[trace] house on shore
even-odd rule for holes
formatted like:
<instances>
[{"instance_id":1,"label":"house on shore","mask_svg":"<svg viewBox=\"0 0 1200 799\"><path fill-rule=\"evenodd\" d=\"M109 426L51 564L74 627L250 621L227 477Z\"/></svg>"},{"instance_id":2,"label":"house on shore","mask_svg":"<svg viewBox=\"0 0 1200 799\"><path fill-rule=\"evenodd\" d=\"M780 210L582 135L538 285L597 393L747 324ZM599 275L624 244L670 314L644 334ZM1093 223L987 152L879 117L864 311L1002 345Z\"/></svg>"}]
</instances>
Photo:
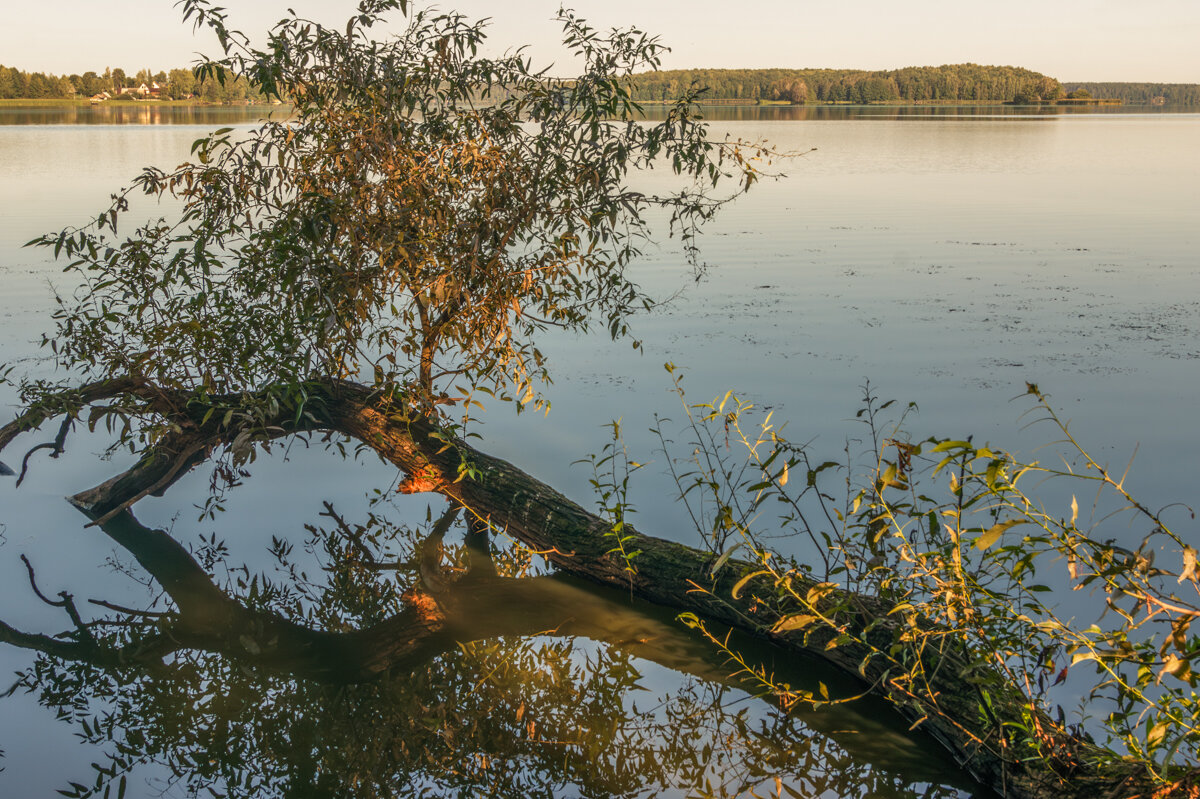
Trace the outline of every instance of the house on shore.
<instances>
[{"instance_id":1,"label":"house on shore","mask_svg":"<svg viewBox=\"0 0 1200 799\"><path fill-rule=\"evenodd\" d=\"M156 98L161 94L161 90L155 82L151 87L143 83L135 87L123 87L120 91L120 96L135 99L145 99Z\"/></svg>"}]
</instances>

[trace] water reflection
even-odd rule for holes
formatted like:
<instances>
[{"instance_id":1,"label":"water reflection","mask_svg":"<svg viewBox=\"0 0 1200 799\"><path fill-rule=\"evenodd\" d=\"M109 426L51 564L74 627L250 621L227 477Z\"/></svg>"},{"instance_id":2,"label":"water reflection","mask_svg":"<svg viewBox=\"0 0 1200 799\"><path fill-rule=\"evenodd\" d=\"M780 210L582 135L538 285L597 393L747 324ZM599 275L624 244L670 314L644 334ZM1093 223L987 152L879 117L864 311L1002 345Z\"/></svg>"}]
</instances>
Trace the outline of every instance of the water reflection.
<instances>
[{"instance_id":1,"label":"water reflection","mask_svg":"<svg viewBox=\"0 0 1200 799\"><path fill-rule=\"evenodd\" d=\"M710 121L828 121L851 120L903 121L970 119L1026 120L1051 119L1084 115L1159 115L1187 112L1191 109L1166 106L1017 106L991 105L967 106L945 105L831 105L795 106L712 105L703 107L703 116ZM278 118L290 113L290 106L240 106L164 105L145 103L140 104L58 105L0 105L0 125L198 125L211 126L253 124L269 117ZM656 120L666 117L667 107L647 104L645 108L647 119Z\"/></svg>"},{"instance_id":2,"label":"water reflection","mask_svg":"<svg viewBox=\"0 0 1200 799\"><path fill-rule=\"evenodd\" d=\"M709 121L845 121L849 120L906 121L967 119L1025 120L1058 119L1070 116L1121 115L1137 114L1158 115L1190 112L1187 108L1173 107L1096 106L1084 107L1077 106L933 105L823 105L800 106L710 105L703 108L703 116ZM665 107L647 105L645 109L650 119L662 119L666 113Z\"/></svg>"},{"instance_id":3,"label":"water reflection","mask_svg":"<svg viewBox=\"0 0 1200 799\"><path fill-rule=\"evenodd\" d=\"M285 116L291 109L286 106L221 106L183 105L177 106L146 103L142 104L58 105L0 105L0 125L196 125L211 126L252 124L268 118Z\"/></svg>"},{"instance_id":4,"label":"water reflection","mask_svg":"<svg viewBox=\"0 0 1200 799\"><path fill-rule=\"evenodd\" d=\"M936 797L965 796L964 783L925 739L914 737L883 706L867 702L788 714L750 698L712 651L661 610L634 606L618 593L535 571L530 554L497 546L476 523L457 545L445 542L452 518L446 515L427 532L394 526L376 515L352 524L329 507L299 547L275 540L270 569L230 563L228 548L214 536L186 548L170 534L145 527L126 512L101 528L148 576L151 597L143 609L97 604L102 615L90 620L66 593L53 601L75 630L65 635L21 639L8 627L3 640L43 651L18 684L103 753L96 775L70 775L85 786L66 793L78 797L151 767L188 790L235 796L731 796L742 795ZM740 641L749 658L797 686L825 682L834 695L856 689L811 663L772 663L773 650Z\"/></svg>"}]
</instances>

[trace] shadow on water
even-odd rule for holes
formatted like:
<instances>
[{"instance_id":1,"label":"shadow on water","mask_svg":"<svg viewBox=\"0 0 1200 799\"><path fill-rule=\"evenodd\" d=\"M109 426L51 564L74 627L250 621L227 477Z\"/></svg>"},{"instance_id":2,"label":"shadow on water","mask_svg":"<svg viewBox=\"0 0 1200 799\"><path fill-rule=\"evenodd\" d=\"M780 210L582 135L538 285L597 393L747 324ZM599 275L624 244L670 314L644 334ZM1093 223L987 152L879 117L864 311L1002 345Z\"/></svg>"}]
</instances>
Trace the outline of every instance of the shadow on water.
<instances>
[{"instance_id":1,"label":"shadow on water","mask_svg":"<svg viewBox=\"0 0 1200 799\"><path fill-rule=\"evenodd\" d=\"M372 512L364 523L350 523L328 506L300 546L274 539L269 568L230 563L229 549L214 536L187 549L171 533L150 529L125 512L101 526L151 589L144 608L92 601L102 615L88 622L67 593L52 601L40 592L30 564L31 595L60 608L75 631L52 637L26 634L0 625L0 641L41 651L17 684L100 751L97 775L82 775L67 795L84 797L150 768L189 791L248 797L521 796L795 796L962 797L974 788L935 747L874 699L788 712L757 698L728 662L662 608L632 602L620 592L537 570L532 554L491 541L485 525L469 524L458 545L442 539L456 524L449 513L426 531L399 527ZM762 642L732 639L748 663L795 687L850 697L863 689L815 662L786 659Z\"/></svg>"}]
</instances>

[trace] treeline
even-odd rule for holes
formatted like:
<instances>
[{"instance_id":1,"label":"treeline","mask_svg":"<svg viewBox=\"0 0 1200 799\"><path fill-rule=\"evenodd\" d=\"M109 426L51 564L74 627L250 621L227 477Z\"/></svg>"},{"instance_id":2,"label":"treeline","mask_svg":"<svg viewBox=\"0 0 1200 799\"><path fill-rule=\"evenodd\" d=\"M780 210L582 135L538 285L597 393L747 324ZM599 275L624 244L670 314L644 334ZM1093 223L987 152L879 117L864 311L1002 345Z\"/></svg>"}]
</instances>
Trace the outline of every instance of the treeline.
<instances>
[{"instance_id":1,"label":"treeline","mask_svg":"<svg viewBox=\"0 0 1200 799\"><path fill-rule=\"evenodd\" d=\"M1125 105L1145 105L1200 106L1200 84L1135 83L1127 82L1099 82L1079 83L1074 82L1063 85L1070 91L1085 90L1094 97L1121 99Z\"/></svg>"},{"instance_id":2,"label":"treeline","mask_svg":"<svg viewBox=\"0 0 1200 799\"><path fill-rule=\"evenodd\" d=\"M0 99L23 98L37 99L71 97L76 90L68 77L49 75L38 73L27 73L0 65Z\"/></svg>"},{"instance_id":3,"label":"treeline","mask_svg":"<svg viewBox=\"0 0 1200 799\"><path fill-rule=\"evenodd\" d=\"M183 99L194 98L214 103L263 100L261 93L244 79L227 79L224 85L214 79L199 81L190 69L175 69L153 73L148 68L130 74L119 68L110 68L101 73L90 71L84 73L58 76L36 72L26 72L0 65L0 99L27 99L88 98L106 92L113 96L121 95L123 89L158 86L158 90L153 96L159 99Z\"/></svg>"},{"instance_id":4,"label":"treeline","mask_svg":"<svg viewBox=\"0 0 1200 799\"><path fill-rule=\"evenodd\" d=\"M1113 82L1072 82L1065 85L1046 75L1022 68L1005 66L985 66L969 64L915 67L884 71L836 69L712 69L674 70L636 74L631 78L635 99L642 101L670 101L694 84L707 88L704 99L737 101L885 103L890 102L1035 102L1059 99L1081 91L1094 98L1118 99L1128 105L1163 105L1200 107L1200 84L1180 84ZM244 79L198 81L190 68L151 73L147 68L130 74L119 68L68 75L27 72L0 65L0 99L26 99L85 98L106 92L116 97L125 89L158 85L157 99L199 99L209 103L256 102L264 100L261 93Z\"/></svg>"},{"instance_id":5,"label":"treeline","mask_svg":"<svg viewBox=\"0 0 1200 799\"><path fill-rule=\"evenodd\" d=\"M933 67L913 67L883 71L839 69L712 69L678 70L636 74L632 79L636 99L644 101L670 100L694 83L708 88L705 97L713 99L734 99L753 101L877 103L882 102L937 102L1026 101L1053 100L1066 95L1062 85L1055 79L1027 69L1007 66L983 66L971 63Z\"/></svg>"}]
</instances>

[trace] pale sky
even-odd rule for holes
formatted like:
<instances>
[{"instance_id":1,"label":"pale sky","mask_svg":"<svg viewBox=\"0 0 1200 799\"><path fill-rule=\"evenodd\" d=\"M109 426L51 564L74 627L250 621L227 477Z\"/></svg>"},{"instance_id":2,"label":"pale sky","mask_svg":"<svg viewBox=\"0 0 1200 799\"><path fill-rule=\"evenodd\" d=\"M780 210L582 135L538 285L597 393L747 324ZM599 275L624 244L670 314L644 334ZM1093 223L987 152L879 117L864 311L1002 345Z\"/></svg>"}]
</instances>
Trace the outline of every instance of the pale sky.
<instances>
[{"instance_id":1,"label":"pale sky","mask_svg":"<svg viewBox=\"0 0 1200 799\"><path fill-rule=\"evenodd\" d=\"M1026 67L1065 81L1128 81L1200 83L1200 0L1010 0L1002 5L994 0L805 0L574 0L569 6L599 27L635 25L658 35L673 51L664 58L663 68L724 67L730 68L813 67L880 69L965 62ZM171 0L4 0L4 25L0 27L0 65L64 75L119 66L130 73L144 67L155 71L192 65L197 50L215 54L215 41L207 34L194 37ZM493 17L491 38L498 50L527 43L538 65L564 58L556 45L559 30L552 20L559 0L445 0L437 5L475 17ZM224 0L235 26L253 34L264 30L290 7L325 24L342 24L355 6L354 0Z\"/></svg>"}]
</instances>

